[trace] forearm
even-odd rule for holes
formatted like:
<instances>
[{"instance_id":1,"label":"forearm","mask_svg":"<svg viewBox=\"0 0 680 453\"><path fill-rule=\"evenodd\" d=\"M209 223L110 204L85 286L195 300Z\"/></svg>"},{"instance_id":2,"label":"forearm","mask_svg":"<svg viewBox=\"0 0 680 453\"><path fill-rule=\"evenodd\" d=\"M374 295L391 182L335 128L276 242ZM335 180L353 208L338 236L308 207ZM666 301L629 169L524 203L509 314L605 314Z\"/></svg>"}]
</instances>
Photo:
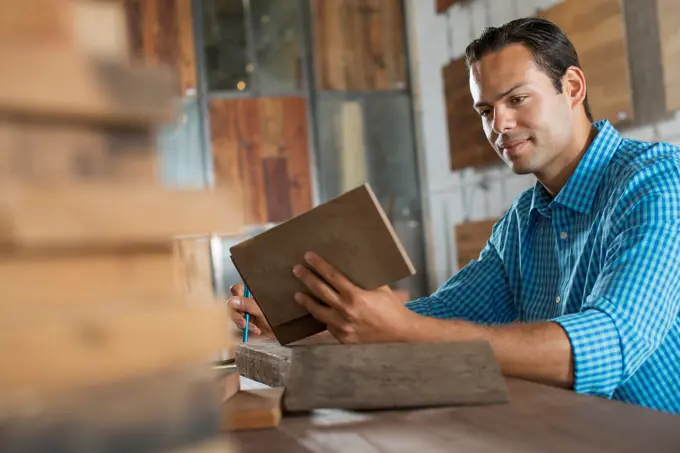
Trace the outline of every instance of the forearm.
<instances>
[{"instance_id":1,"label":"forearm","mask_svg":"<svg viewBox=\"0 0 680 453\"><path fill-rule=\"evenodd\" d=\"M569 388L573 386L574 376L571 344L564 330L557 324L549 322L526 324L514 324L490 327L478 325L458 320L446 320L420 316L406 335L405 341L451 341L484 340L488 341L505 375L562 387Z\"/></svg>"}]
</instances>

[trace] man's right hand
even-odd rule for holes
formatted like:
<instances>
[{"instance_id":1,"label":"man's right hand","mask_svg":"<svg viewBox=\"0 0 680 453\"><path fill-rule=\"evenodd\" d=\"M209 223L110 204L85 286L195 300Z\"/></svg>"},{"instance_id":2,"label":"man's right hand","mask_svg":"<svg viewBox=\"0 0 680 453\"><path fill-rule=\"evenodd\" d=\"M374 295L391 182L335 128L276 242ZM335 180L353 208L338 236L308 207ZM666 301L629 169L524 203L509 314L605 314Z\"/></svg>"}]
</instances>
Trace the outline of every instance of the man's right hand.
<instances>
[{"instance_id":1,"label":"man's right hand","mask_svg":"<svg viewBox=\"0 0 680 453\"><path fill-rule=\"evenodd\" d=\"M253 298L244 298L244 284L235 284L230 289L232 296L227 302L232 309L231 314L232 320L236 326L242 329L246 329L246 323L244 313L250 313L250 320L249 329L250 333L257 336L262 335L272 338L274 338L273 332L266 320L259 307Z\"/></svg>"}]
</instances>

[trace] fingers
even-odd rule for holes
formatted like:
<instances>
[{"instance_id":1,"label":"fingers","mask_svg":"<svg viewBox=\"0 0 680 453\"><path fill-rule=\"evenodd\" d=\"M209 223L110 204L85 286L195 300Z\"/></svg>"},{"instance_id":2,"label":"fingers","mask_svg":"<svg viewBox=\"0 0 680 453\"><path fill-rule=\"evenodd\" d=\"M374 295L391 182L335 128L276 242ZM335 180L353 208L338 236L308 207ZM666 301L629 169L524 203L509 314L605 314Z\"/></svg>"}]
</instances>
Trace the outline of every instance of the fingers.
<instances>
[{"instance_id":1,"label":"fingers","mask_svg":"<svg viewBox=\"0 0 680 453\"><path fill-rule=\"evenodd\" d=\"M234 310L230 310L230 316L232 321L238 328L242 329L246 329L246 322L243 312L238 311ZM251 321L248 326L250 332L254 335L261 335L262 333L261 329ZM228 304L233 307L232 303Z\"/></svg>"},{"instance_id":2,"label":"fingers","mask_svg":"<svg viewBox=\"0 0 680 453\"><path fill-rule=\"evenodd\" d=\"M305 307L312 315L317 320L327 325L334 325L338 323L337 315L335 313L332 308L324 306L313 298L305 294L297 292L294 297L296 301Z\"/></svg>"},{"instance_id":3,"label":"fingers","mask_svg":"<svg viewBox=\"0 0 680 453\"><path fill-rule=\"evenodd\" d=\"M296 265L293 270L294 274L308 287L317 298L331 307L341 309L342 305L338 293L305 267L300 265Z\"/></svg>"},{"instance_id":4,"label":"fingers","mask_svg":"<svg viewBox=\"0 0 680 453\"><path fill-rule=\"evenodd\" d=\"M305 253L305 259L321 277L340 293L349 293L359 288L348 280L345 276L329 263L319 256L312 252Z\"/></svg>"},{"instance_id":5,"label":"fingers","mask_svg":"<svg viewBox=\"0 0 680 453\"><path fill-rule=\"evenodd\" d=\"M235 284L230 287L230 291L233 296L243 297L244 295L244 285L242 284Z\"/></svg>"},{"instance_id":6,"label":"fingers","mask_svg":"<svg viewBox=\"0 0 680 453\"><path fill-rule=\"evenodd\" d=\"M229 306L238 311L244 313L249 313L256 317L263 317L262 311L255 301L251 298L235 297L230 297L227 302Z\"/></svg>"}]
</instances>

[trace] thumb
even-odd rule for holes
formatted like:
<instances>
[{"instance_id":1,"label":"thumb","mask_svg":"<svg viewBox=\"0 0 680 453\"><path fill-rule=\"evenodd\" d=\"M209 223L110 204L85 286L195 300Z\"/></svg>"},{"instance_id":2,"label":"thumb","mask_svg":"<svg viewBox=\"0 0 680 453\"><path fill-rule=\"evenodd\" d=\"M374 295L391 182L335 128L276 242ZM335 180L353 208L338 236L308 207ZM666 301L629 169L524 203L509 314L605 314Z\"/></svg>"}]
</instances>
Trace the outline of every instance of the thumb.
<instances>
[{"instance_id":1,"label":"thumb","mask_svg":"<svg viewBox=\"0 0 680 453\"><path fill-rule=\"evenodd\" d=\"M236 297L232 297L227 300L229 306L240 312L248 313L256 317L263 317L262 312L260 308L255 301L251 298Z\"/></svg>"}]
</instances>

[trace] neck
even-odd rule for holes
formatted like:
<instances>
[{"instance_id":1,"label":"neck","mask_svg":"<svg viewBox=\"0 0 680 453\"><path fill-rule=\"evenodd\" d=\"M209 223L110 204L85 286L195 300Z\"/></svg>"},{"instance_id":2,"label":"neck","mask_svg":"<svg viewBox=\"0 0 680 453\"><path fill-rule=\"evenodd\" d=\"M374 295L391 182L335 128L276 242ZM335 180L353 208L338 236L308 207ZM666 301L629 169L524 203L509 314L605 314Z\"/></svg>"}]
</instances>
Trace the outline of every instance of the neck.
<instances>
[{"instance_id":1,"label":"neck","mask_svg":"<svg viewBox=\"0 0 680 453\"><path fill-rule=\"evenodd\" d=\"M570 142L568 147L558 154L558 156L543 169L535 174L538 180L553 197L562 189L571 175L572 175L581 159L597 134L597 130L590 121L586 118L578 122L572 134L573 139Z\"/></svg>"}]
</instances>

